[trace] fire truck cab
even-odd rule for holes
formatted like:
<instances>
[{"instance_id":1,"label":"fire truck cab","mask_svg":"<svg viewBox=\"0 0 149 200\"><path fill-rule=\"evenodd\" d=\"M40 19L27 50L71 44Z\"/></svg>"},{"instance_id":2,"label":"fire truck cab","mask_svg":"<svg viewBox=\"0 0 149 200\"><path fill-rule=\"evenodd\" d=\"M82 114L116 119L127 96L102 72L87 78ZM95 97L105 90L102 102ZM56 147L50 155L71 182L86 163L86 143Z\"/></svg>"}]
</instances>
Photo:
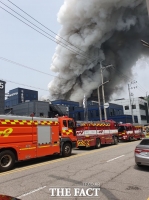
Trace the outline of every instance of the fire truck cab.
<instances>
[{"instance_id":1,"label":"fire truck cab","mask_svg":"<svg viewBox=\"0 0 149 200\"><path fill-rule=\"evenodd\" d=\"M131 141L135 139L141 139L143 136L143 131L142 126L134 126L134 125L130 123L125 123L127 124L119 124L118 127L118 132L119 140Z\"/></svg>"},{"instance_id":2,"label":"fire truck cab","mask_svg":"<svg viewBox=\"0 0 149 200\"><path fill-rule=\"evenodd\" d=\"M86 147L91 147L100 148L102 144L118 144L118 131L116 126L116 122L112 120L104 120L106 121L92 122L86 122L79 124L81 125L76 128L77 137L78 141L78 146L79 148Z\"/></svg>"},{"instance_id":3,"label":"fire truck cab","mask_svg":"<svg viewBox=\"0 0 149 200\"><path fill-rule=\"evenodd\" d=\"M12 169L15 163L15 162L35 158L46 156L48 155L59 154L63 156L70 156L71 154L72 148L77 147L77 140L76 136L75 123L73 119L65 116L64 117L52 118L33 117L16 116L0 115L0 171L6 171Z\"/></svg>"}]
</instances>

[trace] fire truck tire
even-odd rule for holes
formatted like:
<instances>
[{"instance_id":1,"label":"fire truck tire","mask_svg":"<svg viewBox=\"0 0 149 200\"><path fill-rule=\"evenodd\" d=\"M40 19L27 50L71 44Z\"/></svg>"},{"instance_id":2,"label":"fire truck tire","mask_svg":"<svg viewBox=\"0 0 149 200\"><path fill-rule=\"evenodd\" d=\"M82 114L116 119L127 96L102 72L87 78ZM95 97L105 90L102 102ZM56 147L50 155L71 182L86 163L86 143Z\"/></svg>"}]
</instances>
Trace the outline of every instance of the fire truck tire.
<instances>
[{"instance_id":1,"label":"fire truck tire","mask_svg":"<svg viewBox=\"0 0 149 200\"><path fill-rule=\"evenodd\" d=\"M95 148L98 149L101 147L101 143L99 137L98 139L97 137L96 142Z\"/></svg>"},{"instance_id":2,"label":"fire truck tire","mask_svg":"<svg viewBox=\"0 0 149 200\"><path fill-rule=\"evenodd\" d=\"M15 156L13 152L9 150L4 150L6 151L2 151L0 154L0 171L2 172L7 171L13 168L13 167L15 163Z\"/></svg>"},{"instance_id":3,"label":"fire truck tire","mask_svg":"<svg viewBox=\"0 0 149 200\"><path fill-rule=\"evenodd\" d=\"M62 150L62 155L63 157L67 157L71 155L72 148L70 143L64 143Z\"/></svg>"},{"instance_id":4,"label":"fire truck tire","mask_svg":"<svg viewBox=\"0 0 149 200\"><path fill-rule=\"evenodd\" d=\"M117 145L118 143L118 138L117 137L113 137L114 145Z\"/></svg>"}]
</instances>

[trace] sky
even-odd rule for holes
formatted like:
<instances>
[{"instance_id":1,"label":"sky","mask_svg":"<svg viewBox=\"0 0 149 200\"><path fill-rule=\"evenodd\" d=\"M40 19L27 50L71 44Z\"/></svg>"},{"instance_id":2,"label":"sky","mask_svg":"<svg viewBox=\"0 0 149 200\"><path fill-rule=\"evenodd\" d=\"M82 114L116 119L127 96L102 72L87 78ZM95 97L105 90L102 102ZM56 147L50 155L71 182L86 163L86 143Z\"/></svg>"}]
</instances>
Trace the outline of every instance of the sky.
<instances>
[{"instance_id":1,"label":"sky","mask_svg":"<svg viewBox=\"0 0 149 200\"><path fill-rule=\"evenodd\" d=\"M56 76L56 74L50 71L50 66L52 61L52 57L55 51L56 43L45 37L29 27L0 8L0 47L1 45L0 52L0 80L6 80L6 94L10 90L19 87L25 88L33 90L37 90L39 98L44 95L48 95L48 84L52 79L54 77L46 74L52 74L50 75ZM44 4L42 0L27 0L23 1L17 0L13 0L12 2L27 13L51 30L57 34L61 27L57 20L57 14L60 8L64 1L62 0L58 0L54 1L44 0ZM38 24L6 0L1 1L35 24L40 25ZM45 74L23 67L14 64L6 61L2 60L2 58L18 63L27 67L36 69L45 73ZM13 13L13 12L0 3L0 6ZM55 34L48 32L53 36L55 37ZM42 29L44 27L40 26ZM47 31L46 29L43 30Z\"/></svg>"},{"instance_id":2,"label":"sky","mask_svg":"<svg viewBox=\"0 0 149 200\"><path fill-rule=\"evenodd\" d=\"M49 96L48 86L49 82L54 78L52 77L57 75L50 70L50 66L52 62L52 57L54 54L56 46L56 43L45 37L29 27L0 8L0 28L1 26L0 35L0 69L1 71L0 76L0 80L6 81L6 94L10 90L19 87L35 90L37 90L39 99L43 96ZM57 16L58 12L64 1L65 0L58 0L54 1L44 0L44 4L41 0L27 0L23 1L17 0L13 0L13 3L26 12L45 26L57 34L62 26L57 22ZM131 88L131 92L134 96L132 97L144 96L149 95L149 59L142 57L142 59L136 62L136 64L133 68L134 79L138 83L133 84ZM33 23L39 26L38 24L11 4L10 2L6 0L1 1L13 9L17 12L22 15ZM120 94L113 95L113 98L128 98L128 89L126 84L125 90ZM0 3L0 6L13 13L13 12ZM18 65L11 63L13 62L18 63L27 67L22 67ZM50 32L48 32L54 37L56 35ZM39 27L47 31L47 30L41 26ZM28 69L32 68L36 70Z\"/></svg>"}]
</instances>

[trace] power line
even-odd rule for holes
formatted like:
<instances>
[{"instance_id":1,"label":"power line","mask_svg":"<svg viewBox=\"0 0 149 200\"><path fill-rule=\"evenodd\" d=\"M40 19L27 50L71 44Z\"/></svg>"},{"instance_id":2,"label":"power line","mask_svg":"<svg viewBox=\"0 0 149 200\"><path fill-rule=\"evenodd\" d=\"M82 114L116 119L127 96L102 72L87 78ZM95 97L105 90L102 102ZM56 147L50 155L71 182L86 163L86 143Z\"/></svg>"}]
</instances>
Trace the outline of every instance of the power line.
<instances>
[{"instance_id":1,"label":"power line","mask_svg":"<svg viewBox=\"0 0 149 200\"><path fill-rule=\"evenodd\" d=\"M33 88L45 91L50 91L48 90L47 90L40 88L32 86L31 86L24 84L18 83L10 80L2 79L1 80L3 81L13 83L19 85L21 85Z\"/></svg>"},{"instance_id":2,"label":"power line","mask_svg":"<svg viewBox=\"0 0 149 200\"><path fill-rule=\"evenodd\" d=\"M119 70L117 69L114 70L117 72L119 72L120 76L124 77L127 81L130 80L128 81L133 81L133 79L129 77L125 74ZM141 86L139 87L142 87L142 90L146 91L138 82L137 80L137 84Z\"/></svg>"},{"instance_id":3,"label":"power line","mask_svg":"<svg viewBox=\"0 0 149 200\"><path fill-rule=\"evenodd\" d=\"M145 88L142 86L141 85L137 80L137 85L143 90L146 92ZM129 79L131 78L129 77L128 77ZM132 82L132 79L131 80Z\"/></svg>"},{"instance_id":4,"label":"power line","mask_svg":"<svg viewBox=\"0 0 149 200\"><path fill-rule=\"evenodd\" d=\"M50 36L50 37L47 36L33 27L28 24L16 16L11 13L7 10L0 6L0 8L1 8L8 13L20 21L34 30L47 38L56 43L56 41L50 38L51 36L51 35L47 33L35 25L34 26L41 30ZM65 48L74 53L78 53L79 52L75 52L74 50L69 49L69 47L67 48L65 44L65 46L61 44L58 44ZM27 21L29 20L24 19ZM33 24L30 22L29 22L29 23ZM24 18L23 16L22 18Z\"/></svg>"},{"instance_id":5,"label":"power line","mask_svg":"<svg viewBox=\"0 0 149 200\"><path fill-rule=\"evenodd\" d=\"M57 34L42 24L38 21L23 10L17 6L17 5L13 3L9 0L7 1L10 2L12 4L24 13L35 21L41 25L45 28L49 30L51 32L55 34ZM37 26L22 16L8 6L0 1L1 3L10 9L14 12L16 13L24 19L26 20L33 25L38 28L45 33L49 35L49 36L55 38L49 34L41 29ZM72 44L65 40L66 42L72 45ZM85 55L82 54L78 54L83 56ZM63 38L59 36L60 38L64 40ZM77 47L73 45L76 49ZM126 75L123 76L128 77ZM77 48L80 50L82 49ZM77 53L79 52L74 52L76 53ZM21 21L24 23L22 20ZM128 78L130 79L129 76ZM9 14L11 14L10 12ZM70 50L69 48L68 50ZM72 50L74 51L74 49ZM120 73L122 73L121 71Z\"/></svg>"},{"instance_id":6,"label":"power line","mask_svg":"<svg viewBox=\"0 0 149 200\"><path fill-rule=\"evenodd\" d=\"M46 32L42 29L37 26L27 19L21 15L17 12L15 11L11 8L2 2L0 0L1 3L11 10L24 19L28 22L30 23L37 28L45 33L51 37L55 39L55 37ZM72 49L70 50L72 50L76 53L78 53L76 50L71 47L68 47ZM63 44L66 46L66 44L62 43ZM85 55L81 54L79 55L83 55L83 56ZM60 42L62 41L57 40Z\"/></svg>"},{"instance_id":7,"label":"power line","mask_svg":"<svg viewBox=\"0 0 149 200\"><path fill-rule=\"evenodd\" d=\"M6 12L10 14L25 24L39 33L51 40L55 42L54 40L48 37L39 31L28 24L17 17L8 11L1 7L0 8L1 8L6 11ZM0 1L0 2L8 8L10 9L17 14L30 23L34 26L50 36L51 37L53 37L54 39L54 37L40 28L31 22L15 11L5 4ZM10 1L8 0L8 1L19 9L34 20L44 27L50 31L55 34L55 33L42 24L38 21L32 17L20 8ZM79 55L84 56L82 57L89 58L85 56L86 55L81 54L76 51L73 50L75 49L71 49L73 48L71 47L66 48L66 46L67 45L63 43L65 46L64 46L60 44L62 46L67 49L70 51L74 52L72 53L77 53ZM35 69L29 68L31 67L23 66L22 64L22 66L33 70L41 73L45 74L55 77L57 77L40 71ZM66 42L70 44L76 48L78 47L76 47L67 41L65 40ZM64 40L63 38L59 36L59 38L63 39ZM17 64L18 66L18 63L14 63L12 64ZM127 77L128 78L125 74L124 77ZM58 41L62 43L61 41L58 40ZM82 50L78 48L78 49L82 51ZM12 62L14 61L10 61L8 62ZM72 48L70 49L68 49L68 48ZM19 65L21 66L20 63Z\"/></svg>"},{"instance_id":8,"label":"power line","mask_svg":"<svg viewBox=\"0 0 149 200\"><path fill-rule=\"evenodd\" d=\"M41 34L51 40L55 42L56 44L55 37L46 32L42 29L37 26L21 15L8 6L2 2L0 0L1 4L2 4L14 12L21 17L34 26L45 33L44 35L43 33L39 31L25 22L23 21L19 18L11 13L7 10L2 7L0 7L1 8L14 17L20 21L36 31L37 32ZM76 50L70 46L68 46L64 43L61 41L57 39L57 41L61 42L58 44L72 52L77 54L83 57L88 59L89 58L85 55L80 53ZM53 38L54 38L54 40L45 35L46 34ZM95 59L93 60L89 60L92 62L96 61L95 60Z\"/></svg>"},{"instance_id":9,"label":"power line","mask_svg":"<svg viewBox=\"0 0 149 200\"><path fill-rule=\"evenodd\" d=\"M8 59L1 57L0 58L0 59L6 62L12 63L12 64L16 65L29 69L43 74L46 75L54 77L61 79L67 80L64 78L58 77L45 72L38 70L34 68L29 67L21 64ZM137 86L138 90L139 90L143 93L141 94L145 93L141 90L143 89L141 89L138 87ZM123 77L127 75L121 75L120 73L120 77L121 76Z\"/></svg>"},{"instance_id":10,"label":"power line","mask_svg":"<svg viewBox=\"0 0 149 200\"><path fill-rule=\"evenodd\" d=\"M11 60L5 59L7 58L0 57L0 59L6 62L12 63L12 64L16 65L29 69L43 74L54 77L61 79L62 79L66 80L64 78L58 77L48 73L38 70L34 68L29 67L25 65L21 64ZM127 76L123 74L122 76L122 74L118 69L120 76L125 77L127 77L127 81L128 79L128 77ZM143 89L141 89L138 87L137 86L138 90L139 90L143 93L147 91L144 90L144 92L141 90Z\"/></svg>"},{"instance_id":11,"label":"power line","mask_svg":"<svg viewBox=\"0 0 149 200\"><path fill-rule=\"evenodd\" d=\"M1 60L14 64L28 69L41 73L46 75L55 77L60 79L64 79L65 78L61 78L50 74L36 69L34 68L29 67L19 63L12 61L2 57L0 57Z\"/></svg>"},{"instance_id":12,"label":"power line","mask_svg":"<svg viewBox=\"0 0 149 200\"><path fill-rule=\"evenodd\" d=\"M56 34L58 33L56 33L50 29L48 28L37 20L30 15L19 7L15 4L9 0L6 0L12 4L24 13L28 16L35 21L48 30L52 33L56 35L63 40L69 44L73 46L79 50L86 54L86 52L74 45L68 41L64 39L64 38L59 35Z\"/></svg>"}]
</instances>

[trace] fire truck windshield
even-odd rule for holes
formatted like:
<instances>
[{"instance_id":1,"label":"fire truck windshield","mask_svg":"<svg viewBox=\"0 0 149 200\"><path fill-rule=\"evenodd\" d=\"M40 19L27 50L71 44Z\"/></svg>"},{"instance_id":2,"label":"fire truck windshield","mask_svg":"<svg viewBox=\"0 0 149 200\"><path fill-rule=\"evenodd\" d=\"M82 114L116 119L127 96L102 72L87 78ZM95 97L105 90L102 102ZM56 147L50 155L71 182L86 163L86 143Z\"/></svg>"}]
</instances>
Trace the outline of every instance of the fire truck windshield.
<instances>
[{"instance_id":1,"label":"fire truck windshield","mask_svg":"<svg viewBox=\"0 0 149 200\"><path fill-rule=\"evenodd\" d=\"M118 131L118 132L122 132L127 129L126 128L125 126L119 126Z\"/></svg>"},{"instance_id":2,"label":"fire truck windshield","mask_svg":"<svg viewBox=\"0 0 149 200\"><path fill-rule=\"evenodd\" d=\"M75 126L74 122L71 120L69 120L68 123L68 127L70 128L74 128Z\"/></svg>"}]
</instances>

